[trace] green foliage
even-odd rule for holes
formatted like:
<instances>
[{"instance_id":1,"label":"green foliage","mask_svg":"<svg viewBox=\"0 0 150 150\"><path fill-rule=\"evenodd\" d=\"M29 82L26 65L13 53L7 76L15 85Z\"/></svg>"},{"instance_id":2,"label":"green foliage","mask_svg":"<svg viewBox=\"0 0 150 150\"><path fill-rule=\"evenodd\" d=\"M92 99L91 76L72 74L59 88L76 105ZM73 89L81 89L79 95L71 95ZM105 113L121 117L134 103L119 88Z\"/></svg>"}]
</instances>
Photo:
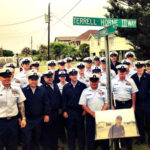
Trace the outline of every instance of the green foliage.
<instances>
[{"instance_id":1,"label":"green foliage","mask_svg":"<svg viewBox=\"0 0 150 150\"><path fill-rule=\"evenodd\" d=\"M31 54L31 51L29 47L27 47L23 48L23 50L21 51L21 55L26 56L24 57L31 56L32 52Z\"/></svg>"},{"instance_id":2,"label":"green foliage","mask_svg":"<svg viewBox=\"0 0 150 150\"><path fill-rule=\"evenodd\" d=\"M133 29L125 28L119 28L118 31L118 35L125 38L130 41L131 45L133 46L133 50L135 50L137 58L140 59L148 59L150 55L150 23L149 25L150 19L150 1L148 0L110 0L108 1L110 5L110 6L106 8L108 12L106 15L107 18L116 18L133 19L137 19L137 28Z\"/></svg>"},{"instance_id":3,"label":"green foliage","mask_svg":"<svg viewBox=\"0 0 150 150\"><path fill-rule=\"evenodd\" d=\"M79 48L79 55L81 59L86 58L84 57L89 57L90 55L89 48L89 44L83 43L85 44L81 44Z\"/></svg>"},{"instance_id":4,"label":"green foliage","mask_svg":"<svg viewBox=\"0 0 150 150\"><path fill-rule=\"evenodd\" d=\"M67 57L68 56L70 56L74 58L76 57L78 53L76 48L73 46L69 45L65 43L55 42L54 42L50 44L50 55L51 59L58 59L56 60ZM39 48L38 53L39 51L38 59L41 60L47 60L48 54L48 47L45 45L41 45Z\"/></svg>"},{"instance_id":5,"label":"green foliage","mask_svg":"<svg viewBox=\"0 0 150 150\"><path fill-rule=\"evenodd\" d=\"M3 56L6 57L10 57L14 56L14 55L13 51L9 50L3 50Z\"/></svg>"}]
</instances>

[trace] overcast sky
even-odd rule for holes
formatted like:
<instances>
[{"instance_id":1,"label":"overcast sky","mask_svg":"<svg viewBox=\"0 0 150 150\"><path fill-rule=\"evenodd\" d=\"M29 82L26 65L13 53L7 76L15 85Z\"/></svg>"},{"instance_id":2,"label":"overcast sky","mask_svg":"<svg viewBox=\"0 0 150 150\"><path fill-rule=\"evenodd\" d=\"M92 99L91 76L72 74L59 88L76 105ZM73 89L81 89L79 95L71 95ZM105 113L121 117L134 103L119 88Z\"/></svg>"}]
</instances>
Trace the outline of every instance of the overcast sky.
<instances>
[{"instance_id":1,"label":"overcast sky","mask_svg":"<svg viewBox=\"0 0 150 150\"><path fill-rule=\"evenodd\" d=\"M8 26L1 26L21 22L37 17L44 15L48 10L48 3L51 2L51 41L55 41L54 40L56 36L77 36L90 29L100 29L100 27L73 26L72 19L73 21L73 16L96 17L104 17L106 11L103 7L108 5L107 0L82 0L68 15L58 22L58 18L60 18L66 14L73 6L77 4L81 0L0 0L0 46L4 49L8 49L12 50L16 53L21 51L25 46L31 47L31 35L33 38L33 49L37 49L40 44L47 44L47 24L45 23L44 16L36 20L21 24L14 25Z\"/></svg>"}]
</instances>

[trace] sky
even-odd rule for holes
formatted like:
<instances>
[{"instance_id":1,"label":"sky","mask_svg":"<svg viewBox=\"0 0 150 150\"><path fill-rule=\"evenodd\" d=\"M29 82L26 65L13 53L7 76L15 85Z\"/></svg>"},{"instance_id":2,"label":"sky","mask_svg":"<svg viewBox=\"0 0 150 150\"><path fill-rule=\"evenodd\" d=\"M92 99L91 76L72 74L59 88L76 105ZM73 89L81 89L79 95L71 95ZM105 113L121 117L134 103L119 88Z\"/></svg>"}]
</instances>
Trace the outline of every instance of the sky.
<instances>
[{"instance_id":1,"label":"sky","mask_svg":"<svg viewBox=\"0 0 150 150\"><path fill-rule=\"evenodd\" d=\"M51 24L50 31L51 29L50 38L52 43L54 41L55 37L60 36L78 36L84 32L91 29L96 30L101 29L101 27L76 26L73 26L73 16L90 17L100 17L98 18L104 17L104 14L108 12L102 7L108 6L107 0L0 0L0 48L14 51L14 53L20 53L24 47L31 47L31 35L33 40L32 48L37 49L42 44L47 44L47 39L48 35L47 28L48 25L45 23L44 14L48 14L48 3L50 3L51 11ZM59 22L60 17L61 18L77 3L79 4ZM13 25L9 24L13 24L26 21L36 17L40 17L39 18L29 22Z\"/></svg>"}]
</instances>

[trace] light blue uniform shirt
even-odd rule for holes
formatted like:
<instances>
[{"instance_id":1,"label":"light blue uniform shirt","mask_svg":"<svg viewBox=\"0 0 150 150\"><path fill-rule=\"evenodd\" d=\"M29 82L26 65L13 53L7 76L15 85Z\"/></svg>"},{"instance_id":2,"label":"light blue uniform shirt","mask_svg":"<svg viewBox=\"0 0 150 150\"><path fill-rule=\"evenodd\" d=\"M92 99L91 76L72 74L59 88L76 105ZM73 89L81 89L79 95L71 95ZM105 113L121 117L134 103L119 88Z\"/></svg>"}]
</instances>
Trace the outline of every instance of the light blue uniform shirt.
<instances>
[{"instance_id":1,"label":"light blue uniform shirt","mask_svg":"<svg viewBox=\"0 0 150 150\"><path fill-rule=\"evenodd\" d=\"M106 99L107 98L106 93L106 91L105 90L100 88L101 87L96 88L98 89L94 91L91 87L84 89L81 95L79 103L80 105L84 105L88 106L90 110L94 112L99 111L101 111L105 103L108 103Z\"/></svg>"},{"instance_id":2,"label":"light blue uniform shirt","mask_svg":"<svg viewBox=\"0 0 150 150\"><path fill-rule=\"evenodd\" d=\"M28 84L28 80L26 74L26 72L24 70L20 72L15 76L15 80L19 80L20 82L20 87L23 88L27 86Z\"/></svg>"},{"instance_id":3,"label":"light blue uniform shirt","mask_svg":"<svg viewBox=\"0 0 150 150\"><path fill-rule=\"evenodd\" d=\"M121 81L119 77L116 77L116 78L112 80L112 91L114 98L114 100L123 101L127 101L131 99L132 99L132 93L134 93L138 92L138 89L134 81L132 80L134 79L128 78L126 77L124 81Z\"/></svg>"},{"instance_id":4,"label":"light blue uniform shirt","mask_svg":"<svg viewBox=\"0 0 150 150\"><path fill-rule=\"evenodd\" d=\"M11 84L11 87L9 89L5 88L1 83L0 88L0 118L12 117L17 115L18 113L18 108L17 104L22 102L25 101L26 98L25 97L22 91L19 87L13 86Z\"/></svg>"}]
</instances>

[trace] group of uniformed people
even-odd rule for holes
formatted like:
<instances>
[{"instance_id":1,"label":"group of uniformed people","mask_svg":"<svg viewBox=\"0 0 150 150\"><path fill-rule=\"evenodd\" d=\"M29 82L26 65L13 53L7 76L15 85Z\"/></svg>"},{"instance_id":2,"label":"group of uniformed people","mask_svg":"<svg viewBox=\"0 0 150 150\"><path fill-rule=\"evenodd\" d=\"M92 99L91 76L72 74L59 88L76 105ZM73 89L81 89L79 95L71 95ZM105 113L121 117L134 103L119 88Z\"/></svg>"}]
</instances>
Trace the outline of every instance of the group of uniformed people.
<instances>
[{"instance_id":1,"label":"group of uniformed people","mask_svg":"<svg viewBox=\"0 0 150 150\"><path fill-rule=\"evenodd\" d=\"M39 73L39 68L40 62L34 62L28 58L23 58L20 63L22 69L19 73L15 74L15 63L9 63L0 69L0 150L17 150L18 141L21 142L22 150L39 150L41 144L43 149L44 150L58 150L58 139L59 137L63 144L67 138L69 150L75 150L76 146L76 139L79 150L95 150L100 145L103 150L109 150L109 140L95 141L95 111L104 111L108 109L107 89L106 70L106 57L100 57L94 56L94 66L93 61L90 57L85 58L83 62L76 63L76 67L72 67L72 58L69 57L58 61L58 69L56 70L57 63L54 59L47 62L48 70L42 73ZM112 100L112 109L121 109L134 108L138 128L141 137L136 140L136 144L141 144L145 143L145 132L147 129L148 137L148 142L150 146L150 65L150 61L138 61L134 62L135 56L133 52L127 52L125 55L125 59L120 62L117 61L118 54L114 50L110 54L111 64ZM126 146L128 150L132 150L132 138L123 140L116 139L115 150L119 149L123 146Z\"/></svg>"}]
</instances>

